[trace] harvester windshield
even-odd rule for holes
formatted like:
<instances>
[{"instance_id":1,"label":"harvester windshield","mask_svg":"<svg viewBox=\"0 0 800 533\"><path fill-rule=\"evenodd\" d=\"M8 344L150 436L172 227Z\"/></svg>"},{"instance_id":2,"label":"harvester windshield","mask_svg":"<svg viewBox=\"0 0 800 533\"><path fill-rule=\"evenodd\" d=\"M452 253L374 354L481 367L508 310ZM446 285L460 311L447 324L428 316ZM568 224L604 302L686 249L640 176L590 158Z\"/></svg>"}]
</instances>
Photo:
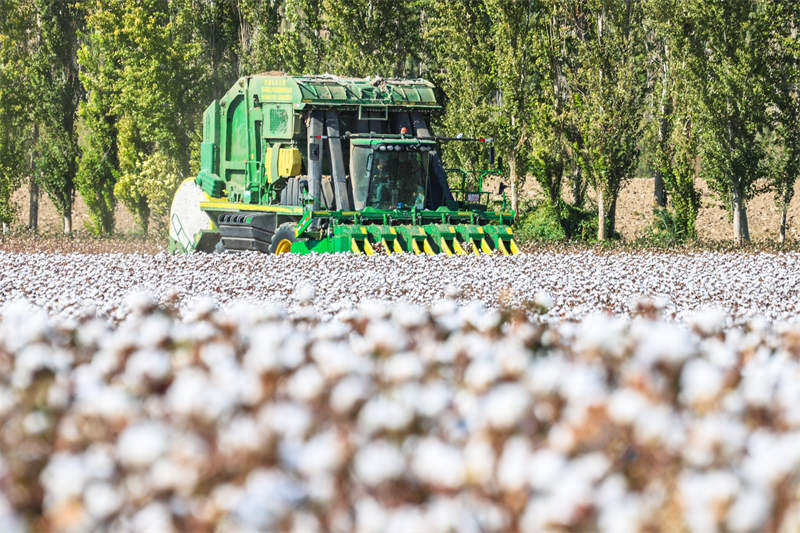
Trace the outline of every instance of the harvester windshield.
<instances>
[{"instance_id":1,"label":"harvester windshield","mask_svg":"<svg viewBox=\"0 0 800 533\"><path fill-rule=\"evenodd\" d=\"M380 144L354 145L351 160L351 176L356 210L371 207L382 209L424 208L428 182L430 151L430 146L414 143L398 143L388 142Z\"/></svg>"}]
</instances>

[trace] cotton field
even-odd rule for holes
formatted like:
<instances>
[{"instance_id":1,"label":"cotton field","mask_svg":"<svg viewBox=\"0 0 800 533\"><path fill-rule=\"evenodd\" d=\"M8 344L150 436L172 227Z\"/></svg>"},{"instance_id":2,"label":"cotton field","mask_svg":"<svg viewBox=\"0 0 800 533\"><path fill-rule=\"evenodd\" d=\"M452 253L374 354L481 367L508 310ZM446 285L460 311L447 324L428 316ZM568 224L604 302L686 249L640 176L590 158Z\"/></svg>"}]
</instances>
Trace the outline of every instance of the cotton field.
<instances>
[{"instance_id":1,"label":"cotton field","mask_svg":"<svg viewBox=\"0 0 800 533\"><path fill-rule=\"evenodd\" d=\"M0 531L245 532L469 533L490 532L790 532L800 525L800 325L793 323L798 295L791 282L799 256L755 254L642 255L583 253L474 258L399 258L119 255L0 255L0 516Z\"/></svg>"},{"instance_id":2,"label":"cotton field","mask_svg":"<svg viewBox=\"0 0 800 533\"><path fill-rule=\"evenodd\" d=\"M115 320L125 315L124 298L130 290L147 290L161 302L172 301L185 310L196 297L209 296L224 306L240 300L277 303L292 312L298 309L297 287L315 292L314 309L327 319L342 310L355 308L363 300L403 301L427 306L450 294L461 302L479 301L488 307L536 308L535 295L546 292L552 299L552 307L545 320L578 319L599 311L628 316L636 299L645 296L657 299L667 319L682 321L707 308L720 309L737 324L754 317L790 321L800 313L798 282L800 253L605 253L589 250L550 251L512 256L355 256L348 254L270 256L253 253L231 255L101 254L0 253L0 303L24 298L55 314L74 316L91 306L99 315Z\"/></svg>"}]
</instances>

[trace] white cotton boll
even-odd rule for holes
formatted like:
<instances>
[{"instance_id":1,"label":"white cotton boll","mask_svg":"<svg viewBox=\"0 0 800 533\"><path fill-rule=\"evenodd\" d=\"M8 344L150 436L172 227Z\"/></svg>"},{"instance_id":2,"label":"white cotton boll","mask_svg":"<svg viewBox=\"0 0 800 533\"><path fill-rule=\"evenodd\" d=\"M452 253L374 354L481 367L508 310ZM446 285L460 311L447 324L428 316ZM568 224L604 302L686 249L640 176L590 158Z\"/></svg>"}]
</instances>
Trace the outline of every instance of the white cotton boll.
<instances>
[{"instance_id":1,"label":"white cotton boll","mask_svg":"<svg viewBox=\"0 0 800 533\"><path fill-rule=\"evenodd\" d=\"M51 455L47 464L40 474L40 481L46 493L45 507L58 504L67 499L80 496L82 493L90 475L81 457L64 452L56 452Z\"/></svg>"},{"instance_id":2,"label":"white cotton boll","mask_svg":"<svg viewBox=\"0 0 800 533\"><path fill-rule=\"evenodd\" d=\"M717 308L708 308L696 312L692 314L687 318L687 322L697 331L701 334L707 336L712 336L722 331L727 324L729 318L727 313L721 309Z\"/></svg>"},{"instance_id":3,"label":"white cotton boll","mask_svg":"<svg viewBox=\"0 0 800 533\"><path fill-rule=\"evenodd\" d=\"M566 454L570 453L576 445L577 440L573 429L564 423L557 423L552 426L549 431L547 437L547 441L550 447L559 452Z\"/></svg>"},{"instance_id":4,"label":"white cotton boll","mask_svg":"<svg viewBox=\"0 0 800 533\"><path fill-rule=\"evenodd\" d=\"M276 371L280 368L280 360L278 356L278 349L283 342L286 335L286 328L278 324L258 324L249 334L249 342L250 346L242 359L242 364L247 371L255 374L259 374Z\"/></svg>"},{"instance_id":5,"label":"white cotton boll","mask_svg":"<svg viewBox=\"0 0 800 533\"><path fill-rule=\"evenodd\" d=\"M124 465L135 468L149 466L166 451L168 444L168 434L167 427L159 422L137 422L125 428L117 440L116 451L117 456Z\"/></svg>"},{"instance_id":6,"label":"white cotton boll","mask_svg":"<svg viewBox=\"0 0 800 533\"><path fill-rule=\"evenodd\" d=\"M101 443L95 443L90 446L83 455L84 464L93 479L100 480L110 480L114 474L116 468L114 458L114 449L111 444Z\"/></svg>"},{"instance_id":7,"label":"white cotton boll","mask_svg":"<svg viewBox=\"0 0 800 533\"><path fill-rule=\"evenodd\" d=\"M565 372L560 382L559 389L562 396L571 404L583 406L590 405L595 405L605 400L606 394L605 378L602 374L603 370L594 366L590 366L583 364L575 364L570 368L569 372Z\"/></svg>"},{"instance_id":8,"label":"white cotton boll","mask_svg":"<svg viewBox=\"0 0 800 533\"><path fill-rule=\"evenodd\" d=\"M685 431L680 420L670 408L664 405L657 405L641 413L637 418L634 424L634 434L637 439L645 443L653 443L662 445L670 449L677 450L682 446L685 441Z\"/></svg>"},{"instance_id":9,"label":"white cotton boll","mask_svg":"<svg viewBox=\"0 0 800 533\"><path fill-rule=\"evenodd\" d=\"M144 378L155 381L161 381L168 377L172 369L169 353L162 350L147 349L135 352L127 361L125 370L126 380L130 383L138 383Z\"/></svg>"},{"instance_id":10,"label":"white cotton boll","mask_svg":"<svg viewBox=\"0 0 800 533\"><path fill-rule=\"evenodd\" d=\"M355 503L356 526L355 531L358 533L384 533L386 521L388 517L386 508L369 496L359 498Z\"/></svg>"},{"instance_id":11,"label":"white cotton boll","mask_svg":"<svg viewBox=\"0 0 800 533\"><path fill-rule=\"evenodd\" d=\"M794 472L800 467L800 431L777 435L764 429L758 429L749 436L747 447L747 455L742 463L741 470L744 476L755 485L761 487L768 487L776 484L783 480L789 473Z\"/></svg>"},{"instance_id":12,"label":"white cotton boll","mask_svg":"<svg viewBox=\"0 0 800 533\"><path fill-rule=\"evenodd\" d=\"M697 466L708 466L715 460L729 460L742 454L749 432L748 428L739 420L722 414L710 414L693 422L689 427L688 439L682 451L685 459L688 463Z\"/></svg>"},{"instance_id":13,"label":"white cotton boll","mask_svg":"<svg viewBox=\"0 0 800 533\"><path fill-rule=\"evenodd\" d=\"M767 521L771 517L772 509L772 496L770 492L759 488L749 487L740 492L728 510L727 517L727 527L729 531L736 533L750 533L762 531Z\"/></svg>"},{"instance_id":14,"label":"white cotton boll","mask_svg":"<svg viewBox=\"0 0 800 533\"><path fill-rule=\"evenodd\" d=\"M724 377L722 373L716 366L704 359L700 358L694 358L686 363L681 372L680 383L681 387L680 396L681 401L688 405L694 405L712 401L718 396L722 389L724 382Z\"/></svg>"},{"instance_id":15,"label":"white cotton boll","mask_svg":"<svg viewBox=\"0 0 800 533\"><path fill-rule=\"evenodd\" d=\"M490 442L480 437L476 437L469 440L464 449L464 462L466 470L466 480L474 484L483 485L490 481L494 473L494 469L496 461L495 453Z\"/></svg>"},{"instance_id":16,"label":"white cotton boll","mask_svg":"<svg viewBox=\"0 0 800 533\"><path fill-rule=\"evenodd\" d=\"M53 363L54 350L42 344L32 344L20 349L16 357L15 364L12 374L11 379L12 386L16 389L26 389L31 385L34 374L38 371L44 369L55 370Z\"/></svg>"},{"instance_id":17,"label":"white cotton boll","mask_svg":"<svg viewBox=\"0 0 800 533\"><path fill-rule=\"evenodd\" d=\"M17 300L3 306L0 310L0 340L6 347L9 352L13 353L17 352L27 345L39 340L46 338L49 328L49 321L46 311L24 300Z\"/></svg>"},{"instance_id":18,"label":"white cotton boll","mask_svg":"<svg viewBox=\"0 0 800 533\"><path fill-rule=\"evenodd\" d=\"M298 302L302 304L307 304L312 303L316 295L316 291L314 286L307 282L299 282L295 288L293 295Z\"/></svg>"},{"instance_id":19,"label":"white cotton boll","mask_svg":"<svg viewBox=\"0 0 800 533\"><path fill-rule=\"evenodd\" d=\"M381 367L381 375L383 380L392 383L398 383L420 378L423 374L425 369L423 364L418 355L412 352L403 352L391 356L385 359Z\"/></svg>"},{"instance_id":20,"label":"white cotton boll","mask_svg":"<svg viewBox=\"0 0 800 533\"><path fill-rule=\"evenodd\" d=\"M499 487L505 491L516 491L525 487L528 481L528 473L525 467L530 459L531 449L528 439L520 436L514 436L506 441L498 464L497 473L497 479Z\"/></svg>"},{"instance_id":21,"label":"white cotton boll","mask_svg":"<svg viewBox=\"0 0 800 533\"><path fill-rule=\"evenodd\" d=\"M34 411L25 416L23 420L23 430L29 435L37 435L46 431L50 426L50 422L48 417L43 411Z\"/></svg>"},{"instance_id":22,"label":"white cotton boll","mask_svg":"<svg viewBox=\"0 0 800 533\"><path fill-rule=\"evenodd\" d=\"M388 513L385 529L385 533L396 533L421 532L426 531L428 526L425 520L425 517L421 510L416 507L410 506L404 506L399 508L393 509Z\"/></svg>"},{"instance_id":23,"label":"white cotton boll","mask_svg":"<svg viewBox=\"0 0 800 533\"><path fill-rule=\"evenodd\" d=\"M333 430L328 430L313 436L303 447L300 453L297 466L300 472L309 477L317 475L334 473L340 467L345 459L345 444L340 436Z\"/></svg>"},{"instance_id":24,"label":"white cotton boll","mask_svg":"<svg viewBox=\"0 0 800 533\"><path fill-rule=\"evenodd\" d=\"M325 385L325 380L315 365L308 364L302 367L295 372L289 379L286 385L289 396L295 400L306 401L311 401L317 398L324 391Z\"/></svg>"},{"instance_id":25,"label":"white cotton boll","mask_svg":"<svg viewBox=\"0 0 800 533\"><path fill-rule=\"evenodd\" d=\"M483 411L486 422L490 427L500 430L508 430L514 428L528 412L531 400L529 393L523 386L515 383L503 383L493 388L486 396Z\"/></svg>"},{"instance_id":26,"label":"white cotton boll","mask_svg":"<svg viewBox=\"0 0 800 533\"><path fill-rule=\"evenodd\" d=\"M740 385L745 401L750 405L756 407L769 407L772 403L774 396L776 387L782 370L779 365L757 360L751 360L745 366L742 371L743 378Z\"/></svg>"},{"instance_id":27,"label":"white cotton boll","mask_svg":"<svg viewBox=\"0 0 800 533\"><path fill-rule=\"evenodd\" d=\"M466 476L466 471L461 450L435 438L427 437L420 440L415 449L412 459L411 468L415 475L424 482L434 486L439 486L453 489L458 488L464 483Z\"/></svg>"},{"instance_id":28,"label":"white cotton boll","mask_svg":"<svg viewBox=\"0 0 800 533\"><path fill-rule=\"evenodd\" d=\"M280 402L266 405L259 411L258 418L259 427L263 428L268 432L294 439L299 438L306 434L311 425L312 419L312 414L307 406L300 403L296 403Z\"/></svg>"},{"instance_id":29,"label":"white cotton boll","mask_svg":"<svg viewBox=\"0 0 800 533\"><path fill-rule=\"evenodd\" d=\"M472 361L467 368L464 377L465 384L473 391L482 391L486 389L500 377L501 369L496 359L492 358L479 358Z\"/></svg>"},{"instance_id":30,"label":"white cotton boll","mask_svg":"<svg viewBox=\"0 0 800 533\"><path fill-rule=\"evenodd\" d=\"M358 422L359 429L366 434L372 434L382 430L395 431L399 431L407 427L413 420L414 414L409 406L382 395L379 395L369 400L362 408L359 413Z\"/></svg>"},{"instance_id":31,"label":"white cotton boll","mask_svg":"<svg viewBox=\"0 0 800 533\"><path fill-rule=\"evenodd\" d=\"M595 314L586 317L580 323L576 332L574 348L576 352L591 351L601 351L620 358L624 354L627 340L624 332L627 326L625 320L612 318L604 315Z\"/></svg>"},{"instance_id":32,"label":"white cotton boll","mask_svg":"<svg viewBox=\"0 0 800 533\"><path fill-rule=\"evenodd\" d=\"M426 383L418 388L414 403L417 413L424 417L433 418L439 416L449 405L454 395L453 388L444 381L440 380Z\"/></svg>"},{"instance_id":33,"label":"white cotton boll","mask_svg":"<svg viewBox=\"0 0 800 533\"><path fill-rule=\"evenodd\" d=\"M553 526L551 522L551 505L549 499L545 497L532 497L527 504L520 520L520 529L522 533L554 533L560 529Z\"/></svg>"},{"instance_id":34,"label":"white cotton boll","mask_svg":"<svg viewBox=\"0 0 800 533\"><path fill-rule=\"evenodd\" d=\"M412 328L421 326L427 323L429 319L426 309L422 306L405 302L397 302L392 309L392 318L396 323L405 328Z\"/></svg>"},{"instance_id":35,"label":"white cotton boll","mask_svg":"<svg viewBox=\"0 0 800 533\"><path fill-rule=\"evenodd\" d=\"M109 330L109 326L105 321L97 319L92 319L80 326L76 332L76 340L79 346L84 347L90 347L99 345L102 338L108 334Z\"/></svg>"},{"instance_id":36,"label":"white cotton boll","mask_svg":"<svg viewBox=\"0 0 800 533\"><path fill-rule=\"evenodd\" d=\"M643 362L650 364L660 362L672 365L678 365L696 353L696 345L690 334L684 327L662 322L649 324L650 326L639 332L640 341L635 353L635 357Z\"/></svg>"},{"instance_id":37,"label":"white cotton boll","mask_svg":"<svg viewBox=\"0 0 800 533\"><path fill-rule=\"evenodd\" d=\"M608 404L608 413L611 420L621 425L631 425L641 415L645 415L651 403L642 394L637 391L627 388L621 388L612 392Z\"/></svg>"},{"instance_id":38,"label":"white cotton boll","mask_svg":"<svg viewBox=\"0 0 800 533\"><path fill-rule=\"evenodd\" d=\"M207 421L215 420L233 407L232 399L209 380L205 372L195 367L189 367L179 371L167 391L166 399L169 410L176 414L186 416L198 416Z\"/></svg>"},{"instance_id":39,"label":"white cotton boll","mask_svg":"<svg viewBox=\"0 0 800 533\"><path fill-rule=\"evenodd\" d=\"M258 426L252 417L242 415L235 418L230 422L221 428L219 432L218 448L224 453L229 454L236 454L242 452L257 452L263 445Z\"/></svg>"},{"instance_id":40,"label":"white cotton boll","mask_svg":"<svg viewBox=\"0 0 800 533\"><path fill-rule=\"evenodd\" d=\"M0 385L0 417L5 417L14 407L17 402L17 395L14 394L10 388Z\"/></svg>"},{"instance_id":41,"label":"white cotton boll","mask_svg":"<svg viewBox=\"0 0 800 533\"><path fill-rule=\"evenodd\" d=\"M217 310L217 303L213 298L206 296L199 296L192 299L188 306L188 310L184 315L187 321L192 322L202 320L208 317Z\"/></svg>"},{"instance_id":42,"label":"white cotton boll","mask_svg":"<svg viewBox=\"0 0 800 533\"><path fill-rule=\"evenodd\" d=\"M11 504L3 494L0 494L0 531L7 533L25 533L29 530L27 526L23 524L21 517L16 513Z\"/></svg>"},{"instance_id":43,"label":"white cotton boll","mask_svg":"<svg viewBox=\"0 0 800 533\"><path fill-rule=\"evenodd\" d=\"M566 457L562 454L556 451L547 448L543 448L532 453L529 457L527 465L528 474L528 481L531 487L537 490L546 491L556 484L567 463Z\"/></svg>"},{"instance_id":44,"label":"white cotton boll","mask_svg":"<svg viewBox=\"0 0 800 533\"><path fill-rule=\"evenodd\" d=\"M138 532L152 532L167 533L175 531L172 521L170 510L165 504L158 502L154 502L148 504L134 515L132 521L133 529Z\"/></svg>"},{"instance_id":45,"label":"white cotton boll","mask_svg":"<svg viewBox=\"0 0 800 533\"><path fill-rule=\"evenodd\" d=\"M346 376L335 385L331 392L329 402L332 409L339 414L345 414L355 407L358 402L366 399L369 389L369 383L366 379L359 376Z\"/></svg>"},{"instance_id":46,"label":"white cotton boll","mask_svg":"<svg viewBox=\"0 0 800 533\"><path fill-rule=\"evenodd\" d=\"M93 519L98 520L103 520L118 511L121 506L123 501L122 496L117 489L108 483L104 482L95 482L88 485L83 495L83 499L86 509Z\"/></svg>"},{"instance_id":47,"label":"white cotton boll","mask_svg":"<svg viewBox=\"0 0 800 533\"><path fill-rule=\"evenodd\" d=\"M213 500L215 506L222 511L229 512L236 507L240 501L244 493L244 489L242 487L228 483L223 483L215 486L212 490L210 499Z\"/></svg>"},{"instance_id":48,"label":"white cotton boll","mask_svg":"<svg viewBox=\"0 0 800 533\"><path fill-rule=\"evenodd\" d=\"M471 302L460 309L460 314L464 323L469 324L475 328L478 332L486 332L494 328L499 324L501 317L498 311L494 309L487 309L481 302Z\"/></svg>"},{"instance_id":49,"label":"white cotton boll","mask_svg":"<svg viewBox=\"0 0 800 533\"><path fill-rule=\"evenodd\" d=\"M323 531L323 529L318 518L310 512L295 512L292 516L292 528L289 533L319 533Z\"/></svg>"},{"instance_id":50,"label":"white cotton boll","mask_svg":"<svg viewBox=\"0 0 800 533\"><path fill-rule=\"evenodd\" d=\"M138 314L143 314L156 307L157 303L153 295L149 291L143 290L133 290L128 293L123 302L130 312Z\"/></svg>"},{"instance_id":51,"label":"white cotton boll","mask_svg":"<svg viewBox=\"0 0 800 533\"><path fill-rule=\"evenodd\" d=\"M137 344L142 347L149 348L153 348L159 346L168 340L170 336L172 325L172 319L166 315L156 314L145 318L138 328L138 334Z\"/></svg>"},{"instance_id":52,"label":"white cotton boll","mask_svg":"<svg viewBox=\"0 0 800 533\"><path fill-rule=\"evenodd\" d=\"M364 483L370 486L375 486L386 481L400 477L404 472L406 467L403 455L398 447L394 444L384 440L377 440L364 446L356 453L354 461L354 470L357 477Z\"/></svg>"},{"instance_id":53,"label":"white cotton boll","mask_svg":"<svg viewBox=\"0 0 800 533\"><path fill-rule=\"evenodd\" d=\"M600 533L639 533L645 513L641 499L633 495L627 495L627 496L601 508L598 518L598 525Z\"/></svg>"},{"instance_id":54,"label":"white cotton boll","mask_svg":"<svg viewBox=\"0 0 800 533\"><path fill-rule=\"evenodd\" d=\"M357 356L352 350L348 343L340 341L331 341L323 340L317 342L312 346L311 353L312 357L317 364L318 368L327 379L336 379L346 374L358 372L363 373L367 373L371 370L372 360Z\"/></svg>"},{"instance_id":55,"label":"white cotton boll","mask_svg":"<svg viewBox=\"0 0 800 533\"><path fill-rule=\"evenodd\" d=\"M553 307L554 303L553 299L551 295L545 292L537 292L534 297L534 304L539 308L540 312L545 313L549 311Z\"/></svg>"},{"instance_id":56,"label":"white cotton boll","mask_svg":"<svg viewBox=\"0 0 800 533\"><path fill-rule=\"evenodd\" d=\"M237 502L232 515L244 526L254 528L258 530L274 530L278 522L287 512L296 507L307 498L307 490L303 485L279 471L258 469L249 473L243 493Z\"/></svg>"},{"instance_id":57,"label":"white cotton boll","mask_svg":"<svg viewBox=\"0 0 800 533\"><path fill-rule=\"evenodd\" d=\"M703 533L709 531L716 531L718 527L718 519L716 515L716 509L723 507L735 497L739 489L739 481L735 475L728 471L718 470L706 472L698 472L689 470L682 473L678 482L678 486L684 510L684 516L691 531L695 533Z\"/></svg>"},{"instance_id":58,"label":"white cotton boll","mask_svg":"<svg viewBox=\"0 0 800 533\"><path fill-rule=\"evenodd\" d=\"M80 390L77 395L76 412L87 415L92 415L109 420L122 420L134 418L139 407L131 395L120 387L103 385L96 388L92 387Z\"/></svg>"},{"instance_id":59,"label":"white cotton boll","mask_svg":"<svg viewBox=\"0 0 800 533\"><path fill-rule=\"evenodd\" d=\"M561 358L556 356L549 356L535 359L526 372L526 382L529 389L534 395L541 396L546 396L556 392L565 376L570 370L570 364Z\"/></svg>"},{"instance_id":60,"label":"white cotton boll","mask_svg":"<svg viewBox=\"0 0 800 533\"><path fill-rule=\"evenodd\" d=\"M394 353L401 350L405 347L407 335L403 329L397 325L387 320L371 320L367 326L364 337L374 351L389 353Z\"/></svg>"}]
</instances>

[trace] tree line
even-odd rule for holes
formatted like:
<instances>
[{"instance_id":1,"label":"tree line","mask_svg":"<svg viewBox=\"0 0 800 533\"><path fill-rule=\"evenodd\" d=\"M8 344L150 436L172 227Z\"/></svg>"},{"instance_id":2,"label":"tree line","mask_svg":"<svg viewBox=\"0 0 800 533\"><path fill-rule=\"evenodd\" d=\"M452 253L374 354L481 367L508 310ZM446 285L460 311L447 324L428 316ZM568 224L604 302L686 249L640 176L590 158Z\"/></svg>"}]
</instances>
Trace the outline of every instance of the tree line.
<instances>
[{"instance_id":1,"label":"tree line","mask_svg":"<svg viewBox=\"0 0 800 533\"><path fill-rule=\"evenodd\" d=\"M787 212L800 166L800 45L797 37L800 3L783 0L371 0L0 0L0 161L0 221L9 222L14 215L10 197L25 182L30 189L29 227L36 229L38 199L45 193L64 218L64 230L70 233L75 193L85 199L94 233L113 232L115 203L122 201L145 232L151 220L163 223L174 187L197 170L202 110L242 75L275 70L290 74L331 73L356 76L424 77L436 83L446 109L434 121L439 133L493 137L505 162L514 210L524 207L520 187L527 176L539 183L546 205L586 209L588 190L595 191L598 239L614 235L617 197L629 179L643 172L654 177L654 208L668 214L684 236L696 237L695 220L701 203L696 181L703 178L731 216L734 240L748 241L747 203L754 195L769 191L782 211L781 238L785 238ZM470 167L485 165L485 155L454 145L445 154L449 166Z\"/></svg>"}]
</instances>

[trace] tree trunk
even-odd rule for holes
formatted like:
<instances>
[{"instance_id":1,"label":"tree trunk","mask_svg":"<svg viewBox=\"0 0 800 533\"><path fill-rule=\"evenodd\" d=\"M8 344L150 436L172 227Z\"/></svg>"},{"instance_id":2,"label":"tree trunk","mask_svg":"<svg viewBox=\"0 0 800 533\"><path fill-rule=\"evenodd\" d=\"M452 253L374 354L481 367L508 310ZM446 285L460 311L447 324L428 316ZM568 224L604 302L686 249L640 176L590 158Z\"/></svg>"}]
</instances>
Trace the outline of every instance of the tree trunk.
<instances>
[{"instance_id":1,"label":"tree trunk","mask_svg":"<svg viewBox=\"0 0 800 533\"><path fill-rule=\"evenodd\" d=\"M665 58L662 79L662 86L660 106L660 117L658 137L659 146L663 146L666 141L668 125L666 115L671 111L668 107L667 91L668 69L666 60L667 52L667 48L665 44ZM656 206L660 208L666 207L666 196L664 186L664 177L660 169L655 172L654 181L654 201Z\"/></svg>"},{"instance_id":2,"label":"tree trunk","mask_svg":"<svg viewBox=\"0 0 800 533\"><path fill-rule=\"evenodd\" d=\"M64 223L63 230L65 234L71 234L73 230L72 219L72 215L71 208L65 211L63 223Z\"/></svg>"},{"instance_id":3,"label":"tree trunk","mask_svg":"<svg viewBox=\"0 0 800 533\"><path fill-rule=\"evenodd\" d=\"M607 236L605 201L604 195L602 191L598 191L598 230L597 237L600 242L606 240Z\"/></svg>"},{"instance_id":4,"label":"tree trunk","mask_svg":"<svg viewBox=\"0 0 800 533\"><path fill-rule=\"evenodd\" d=\"M8 224L5 222L3 222L2 225L2 232L3 234L7 234L8 232Z\"/></svg>"},{"instance_id":5,"label":"tree trunk","mask_svg":"<svg viewBox=\"0 0 800 533\"><path fill-rule=\"evenodd\" d=\"M33 231L38 231L38 222L39 200L40 192L38 184L36 182L34 177L31 177L29 183L29 207L28 228Z\"/></svg>"},{"instance_id":6,"label":"tree trunk","mask_svg":"<svg viewBox=\"0 0 800 533\"><path fill-rule=\"evenodd\" d=\"M579 166L575 164L572 174L572 203L575 207L582 208L584 204L584 193L583 182Z\"/></svg>"},{"instance_id":7,"label":"tree trunk","mask_svg":"<svg viewBox=\"0 0 800 533\"><path fill-rule=\"evenodd\" d=\"M745 204L741 192L734 188L733 195L733 203L732 207L733 213L733 224L734 242L738 245L749 242L750 240L748 224Z\"/></svg>"},{"instance_id":8,"label":"tree trunk","mask_svg":"<svg viewBox=\"0 0 800 533\"><path fill-rule=\"evenodd\" d=\"M612 238L614 237L615 233L616 212L617 196L614 196L611 201L608 209L607 220L607 237Z\"/></svg>"},{"instance_id":9,"label":"tree trunk","mask_svg":"<svg viewBox=\"0 0 800 533\"><path fill-rule=\"evenodd\" d=\"M787 219L788 206L788 202L783 202L782 208L780 230L780 243L781 245L785 244L786 239Z\"/></svg>"},{"instance_id":10,"label":"tree trunk","mask_svg":"<svg viewBox=\"0 0 800 533\"><path fill-rule=\"evenodd\" d=\"M516 150L512 150L509 157L509 175L511 183L511 207L515 214L517 212L518 205L517 176L517 157Z\"/></svg>"}]
</instances>

